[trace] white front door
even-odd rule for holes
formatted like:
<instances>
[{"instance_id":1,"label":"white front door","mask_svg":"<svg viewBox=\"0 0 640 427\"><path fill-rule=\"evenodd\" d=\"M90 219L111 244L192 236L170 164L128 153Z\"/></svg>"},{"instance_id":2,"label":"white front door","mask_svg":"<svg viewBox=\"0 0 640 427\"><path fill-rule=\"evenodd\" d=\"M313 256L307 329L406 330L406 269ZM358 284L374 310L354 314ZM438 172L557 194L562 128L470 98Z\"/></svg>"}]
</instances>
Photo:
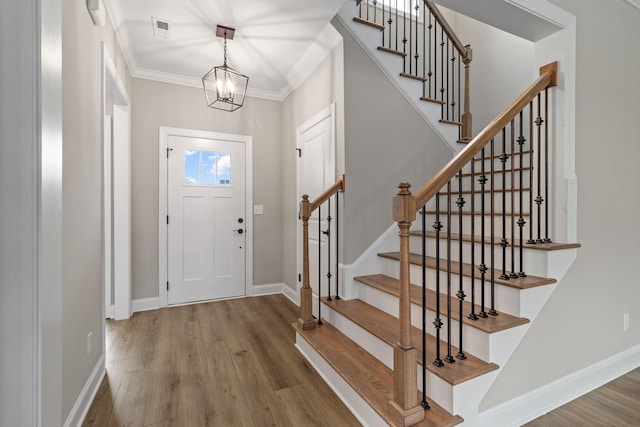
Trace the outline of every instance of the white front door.
<instances>
[{"instance_id":1,"label":"white front door","mask_svg":"<svg viewBox=\"0 0 640 427\"><path fill-rule=\"evenodd\" d=\"M336 181L335 152L335 106L331 105L298 128L297 145L299 150L298 169L298 203L304 193L309 195L309 200L313 200ZM327 245L328 239L326 231L330 229L331 236L335 236L335 205L333 197L330 212L328 203L323 204L319 209L314 212L309 220L309 257L310 285L317 296L321 285L321 296L327 296L329 283L327 274L330 270L333 277L336 277L335 266L335 240L332 241L331 254L329 254ZM335 278L331 284L331 294L335 296ZM301 268L300 247L299 243L298 258L299 272ZM298 230L299 239L301 239L301 226ZM329 265L329 259L333 260L333 265ZM333 220L329 221L330 216Z\"/></svg>"},{"instance_id":2,"label":"white front door","mask_svg":"<svg viewBox=\"0 0 640 427\"><path fill-rule=\"evenodd\" d=\"M245 147L243 143L222 139L170 135L167 140L168 152L168 296L168 305L245 295L245 260L246 256L245 239Z\"/></svg>"}]
</instances>

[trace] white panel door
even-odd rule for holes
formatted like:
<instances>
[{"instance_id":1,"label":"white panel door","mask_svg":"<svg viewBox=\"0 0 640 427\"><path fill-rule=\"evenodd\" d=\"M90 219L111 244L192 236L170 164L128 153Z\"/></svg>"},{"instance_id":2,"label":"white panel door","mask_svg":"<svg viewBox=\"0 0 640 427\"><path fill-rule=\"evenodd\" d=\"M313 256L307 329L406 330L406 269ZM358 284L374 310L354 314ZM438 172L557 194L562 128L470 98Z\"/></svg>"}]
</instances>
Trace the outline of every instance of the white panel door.
<instances>
[{"instance_id":1,"label":"white panel door","mask_svg":"<svg viewBox=\"0 0 640 427\"><path fill-rule=\"evenodd\" d=\"M168 304L177 304L245 295L245 162L244 144L220 139L195 138L180 136L169 136L168 179Z\"/></svg>"},{"instance_id":2,"label":"white panel door","mask_svg":"<svg viewBox=\"0 0 640 427\"><path fill-rule=\"evenodd\" d=\"M299 201L302 194L309 194L309 200L313 200L336 181L335 164L335 133L334 108L331 106L302 125L298 129L298 147L300 151L298 169L299 189ZM326 231L331 227L330 233L335 237L335 205L332 198L331 212L326 202L313 214L309 221L309 262L310 284L314 294L318 295L319 291L318 286L322 286L321 295L326 296L328 292L329 281L327 277L329 256L327 245L327 236ZM335 240L332 241L331 258L335 262ZM331 293L335 295L335 278L331 285ZM332 277L337 277L332 267ZM329 216L333 218L332 222L327 221Z\"/></svg>"}]
</instances>

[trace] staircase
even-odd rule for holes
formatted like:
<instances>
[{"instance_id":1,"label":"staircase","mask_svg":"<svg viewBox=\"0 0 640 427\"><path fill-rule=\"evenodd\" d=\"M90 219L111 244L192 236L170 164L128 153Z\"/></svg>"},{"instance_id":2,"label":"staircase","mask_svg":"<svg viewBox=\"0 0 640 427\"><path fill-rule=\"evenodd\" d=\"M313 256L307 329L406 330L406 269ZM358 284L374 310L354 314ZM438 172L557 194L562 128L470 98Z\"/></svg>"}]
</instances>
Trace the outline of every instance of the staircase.
<instances>
[{"instance_id":1,"label":"staircase","mask_svg":"<svg viewBox=\"0 0 640 427\"><path fill-rule=\"evenodd\" d=\"M369 33L362 41L374 55L388 55L381 66L395 59L403 63L393 78L418 83L415 95L405 94L419 103L438 105L424 113L451 145L468 143L439 173L413 194L409 183L401 183L393 204L394 231L388 231L359 261L363 275L342 278L350 299L344 299L331 290L323 296L321 268L316 267L318 278L310 277L308 222L317 207L346 189L344 176L312 202L304 195L300 210L303 227L303 281L300 319L295 325L297 347L364 425L474 426L483 424L478 405L572 262L579 244L554 243L549 236L549 150L548 124L552 117L548 110L547 91L556 84L553 66L541 68L541 76L510 107L474 138L469 135L471 112L462 112L456 96L441 90L439 100L425 95L429 70L421 65L406 71L406 59L416 55L391 48ZM348 25L355 33L394 31L375 21L384 10L385 2L357 2L359 11L347 2L340 14L344 22L346 13L358 13ZM431 2L424 2L421 24L416 16L401 17L390 7L381 22L391 19L423 30L442 18ZM452 32L447 23L439 23L442 34ZM454 94L468 90L468 84L454 88ZM451 117L443 116L453 102ZM470 47L464 46L467 56L470 62Z\"/></svg>"}]
</instances>

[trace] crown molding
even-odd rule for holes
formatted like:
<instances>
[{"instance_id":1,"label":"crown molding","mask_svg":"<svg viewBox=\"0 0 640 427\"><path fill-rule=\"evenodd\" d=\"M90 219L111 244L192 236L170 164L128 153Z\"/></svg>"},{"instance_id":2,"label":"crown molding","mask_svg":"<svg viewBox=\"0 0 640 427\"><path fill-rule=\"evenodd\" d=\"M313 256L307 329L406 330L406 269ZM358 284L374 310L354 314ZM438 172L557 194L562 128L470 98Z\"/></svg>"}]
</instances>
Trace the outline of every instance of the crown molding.
<instances>
[{"instance_id":1,"label":"crown molding","mask_svg":"<svg viewBox=\"0 0 640 427\"><path fill-rule=\"evenodd\" d=\"M299 87L319 65L329 53L342 39L338 33L329 22L326 28L310 45L286 77L283 86L277 90L259 89L248 87L246 96L282 102L291 92ZM103 0L106 11L109 16L124 56L129 72L132 77L191 87L203 88L201 79L139 67L135 57L130 35L125 24L125 20L119 0Z\"/></svg>"}]
</instances>

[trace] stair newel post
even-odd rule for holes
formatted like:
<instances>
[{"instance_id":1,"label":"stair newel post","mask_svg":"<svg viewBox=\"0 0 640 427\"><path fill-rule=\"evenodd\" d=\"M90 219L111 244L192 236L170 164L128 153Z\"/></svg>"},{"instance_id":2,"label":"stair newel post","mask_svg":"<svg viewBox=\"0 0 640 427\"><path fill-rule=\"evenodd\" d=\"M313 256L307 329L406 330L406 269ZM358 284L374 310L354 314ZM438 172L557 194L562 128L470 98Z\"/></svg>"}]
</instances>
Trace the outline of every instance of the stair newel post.
<instances>
[{"instance_id":1,"label":"stair newel post","mask_svg":"<svg viewBox=\"0 0 640 427\"><path fill-rule=\"evenodd\" d=\"M309 200L309 196L305 194L302 198L300 205L300 217L302 221L302 248L303 252L302 257L302 287L300 290L300 315L298 323L302 329L314 329L316 324L313 318L312 309L312 291L310 286L309 265L308 221L311 215L311 203Z\"/></svg>"},{"instance_id":2,"label":"stair newel post","mask_svg":"<svg viewBox=\"0 0 640 427\"><path fill-rule=\"evenodd\" d=\"M472 50L470 45L465 45L465 52L463 60L465 71L465 75L464 82L465 80L464 95L464 112L462 116L462 127L461 132L462 136L461 141L471 141L472 137L472 115L470 111L470 92L469 88L470 82L470 64L472 60Z\"/></svg>"},{"instance_id":3,"label":"stair newel post","mask_svg":"<svg viewBox=\"0 0 640 427\"><path fill-rule=\"evenodd\" d=\"M399 191L393 200L393 220L398 223L400 244L400 269L399 276L400 286L399 309L399 319L400 323L398 343L394 347L394 399L391 403L399 414L400 425L412 425L424 419L424 409L419 405L417 390L417 349L412 345L411 334L410 268L409 259L409 230L412 223L416 218L416 199L409 190L410 184L402 181L399 185Z\"/></svg>"}]
</instances>

